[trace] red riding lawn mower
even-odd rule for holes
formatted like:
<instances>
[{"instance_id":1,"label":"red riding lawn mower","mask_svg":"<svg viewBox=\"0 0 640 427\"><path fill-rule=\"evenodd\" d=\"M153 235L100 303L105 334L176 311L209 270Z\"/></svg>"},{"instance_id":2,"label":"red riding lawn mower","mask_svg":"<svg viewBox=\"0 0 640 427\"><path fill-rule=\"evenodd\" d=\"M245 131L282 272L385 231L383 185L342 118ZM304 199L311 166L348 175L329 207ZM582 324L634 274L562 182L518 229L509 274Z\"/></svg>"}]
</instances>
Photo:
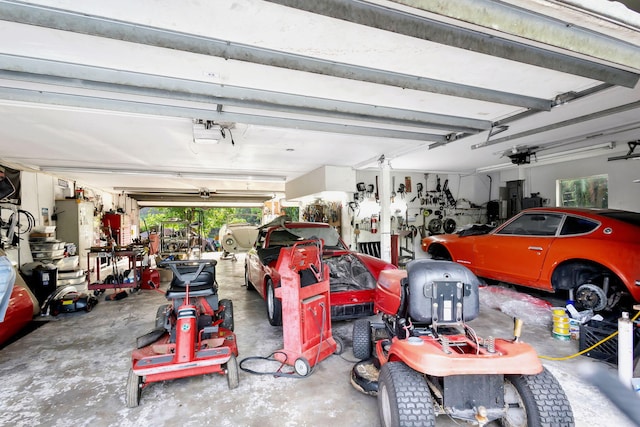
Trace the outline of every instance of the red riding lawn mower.
<instances>
[{"instance_id":1,"label":"red riding lawn mower","mask_svg":"<svg viewBox=\"0 0 640 427\"><path fill-rule=\"evenodd\" d=\"M156 329L137 339L137 349L132 352L132 367L129 373L126 392L126 402L128 407L135 407L139 405L142 390L150 384L156 382L199 375L215 373L227 376L228 386L231 390L239 385L238 364L236 358L238 354L236 339L234 332L233 309L231 300L226 299L218 300L217 285L215 278L215 260L181 260L179 261L164 261L160 266L170 268L174 276L165 296L171 303L159 307L156 318Z\"/></svg>"},{"instance_id":2,"label":"red riding lawn mower","mask_svg":"<svg viewBox=\"0 0 640 427\"><path fill-rule=\"evenodd\" d=\"M564 391L553 375L542 366L534 349L529 345L519 341L521 323L516 321L515 339L482 338L466 323L479 315L479 280L469 269L454 262L422 259L410 262L405 270L388 270L381 272L377 285L374 305L376 312L382 313L382 322L373 324L367 319L356 320L353 330L353 353L360 361L352 368L351 381L358 390L377 397L381 424L385 427L434 427L436 415L444 415L481 426L496 420L505 426L574 426L572 410Z\"/></svg>"}]
</instances>

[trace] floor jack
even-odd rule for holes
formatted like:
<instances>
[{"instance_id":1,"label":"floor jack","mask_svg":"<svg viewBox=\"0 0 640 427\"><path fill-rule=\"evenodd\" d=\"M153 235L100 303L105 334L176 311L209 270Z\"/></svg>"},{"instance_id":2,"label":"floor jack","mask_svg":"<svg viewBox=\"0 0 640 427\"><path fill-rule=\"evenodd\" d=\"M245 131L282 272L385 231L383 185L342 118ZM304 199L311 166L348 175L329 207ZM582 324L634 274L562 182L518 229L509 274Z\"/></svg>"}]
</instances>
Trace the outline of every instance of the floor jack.
<instances>
[{"instance_id":1,"label":"floor jack","mask_svg":"<svg viewBox=\"0 0 640 427\"><path fill-rule=\"evenodd\" d=\"M295 373L303 377L310 375L314 366L332 354L341 354L343 347L341 340L332 336L330 309L329 267L322 262L322 242L318 240L310 240L297 243L291 247L281 249L276 267L281 277L281 286L275 289L275 294L282 302L284 348L274 353L275 358L281 362L293 366Z\"/></svg>"}]
</instances>

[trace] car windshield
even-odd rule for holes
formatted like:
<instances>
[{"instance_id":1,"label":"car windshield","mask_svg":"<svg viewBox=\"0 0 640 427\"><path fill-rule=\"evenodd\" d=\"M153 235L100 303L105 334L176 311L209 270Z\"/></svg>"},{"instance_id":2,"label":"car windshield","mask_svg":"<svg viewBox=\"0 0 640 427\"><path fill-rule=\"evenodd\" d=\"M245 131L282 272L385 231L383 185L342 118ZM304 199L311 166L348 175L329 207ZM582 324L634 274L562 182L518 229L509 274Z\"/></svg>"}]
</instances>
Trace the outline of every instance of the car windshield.
<instances>
[{"instance_id":1,"label":"car windshield","mask_svg":"<svg viewBox=\"0 0 640 427\"><path fill-rule=\"evenodd\" d=\"M331 227L300 227L298 228L288 228L287 230L291 233L301 238L301 240L307 240L316 238L324 240L324 247L334 249L345 249L341 242L337 231Z\"/></svg>"},{"instance_id":2,"label":"car windshield","mask_svg":"<svg viewBox=\"0 0 640 427\"><path fill-rule=\"evenodd\" d=\"M514 220L499 230L497 234L504 235L523 235L546 236L554 236L562 219L562 214L546 213L530 213L528 214L524 214Z\"/></svg>"}]
</instances>

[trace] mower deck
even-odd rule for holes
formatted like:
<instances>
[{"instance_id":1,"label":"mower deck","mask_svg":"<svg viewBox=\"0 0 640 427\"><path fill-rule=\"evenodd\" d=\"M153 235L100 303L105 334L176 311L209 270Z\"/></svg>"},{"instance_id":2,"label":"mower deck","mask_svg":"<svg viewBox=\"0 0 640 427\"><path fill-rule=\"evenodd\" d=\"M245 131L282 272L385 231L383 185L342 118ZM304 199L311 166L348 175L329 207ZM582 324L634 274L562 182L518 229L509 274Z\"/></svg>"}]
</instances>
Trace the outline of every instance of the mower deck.
<instances>
[{"instance_id":1,"label":"mower deck","mask_svg":"<svg viewBox=\"0 0 640 427\"><path fill-rule=\"evenodd\" d=\"M200 349L196 351L193 360L179 361L175 349L175 344L169 342L169 334L167 333L154 343L143 348L135 350L132 355L133 363L133 371L136 375L145 377L144 383L148 383L204 374L214 373L223 371L221 366L229 361L232 355L237 356L237 348L234 334L228 331L220 330L220 337L202 340Z\"/></svg>"}]
</instances>

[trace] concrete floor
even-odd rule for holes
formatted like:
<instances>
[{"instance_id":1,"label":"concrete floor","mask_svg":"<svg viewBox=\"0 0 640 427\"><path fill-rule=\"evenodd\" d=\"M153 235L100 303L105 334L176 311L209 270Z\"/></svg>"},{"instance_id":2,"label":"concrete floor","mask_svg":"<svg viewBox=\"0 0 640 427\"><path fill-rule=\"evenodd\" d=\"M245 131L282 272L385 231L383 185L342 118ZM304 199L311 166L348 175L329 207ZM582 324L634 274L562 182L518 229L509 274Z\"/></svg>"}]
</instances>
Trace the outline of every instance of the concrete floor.
<instances>
[{"instance_id":1,"label":"concrete floor","mask_svg":"<svg viewBox=\"0 0 640 427\"><path fill-rule=\"evenodd\" d=\"M240 371L240 387L230 391L225 377L209 375L154 384L143 390L140 407L130 409L125 406L125 387L130 366L130 356L136 337L152 329L157 307L166 302L162 293L146 290L119 301L105 302L104 296L92 312L61 315L0 351L0 426L200 426L204 425L277 427L288 426L379 426L376 399L358 392L350 385L349 377L353 362L351 347L351 322L334 322L333 333L345 341L345 351L341 356L333 355L319 364L311 376L303 379L278 378L268 375L259 376ZM237 261L219 260L217 272L220 297L233 300L240 361L247 356L266 356L282 347L282 330L268 325L264 303L255 291L248 291L243 287L244 265L241 254ZM572 405L577 427L632 426L596 389L579 379L576 369L579 362L594 363L612 369L606 364L582 356L568 361L543 361L544 365L554 374L562 385ZM533 322L525 325L523 340L534 345L540 354L557 357L572 354L579 349L576 341L559 341L551 338L550 327ZM512 317L482 304L480 317L470 323L480 336L511 336ZM437 426L465 425L442 416L437 418ZM255 369L273 370L276 366L259 364L250 365Z\"/></svg>"}]
</instances>

